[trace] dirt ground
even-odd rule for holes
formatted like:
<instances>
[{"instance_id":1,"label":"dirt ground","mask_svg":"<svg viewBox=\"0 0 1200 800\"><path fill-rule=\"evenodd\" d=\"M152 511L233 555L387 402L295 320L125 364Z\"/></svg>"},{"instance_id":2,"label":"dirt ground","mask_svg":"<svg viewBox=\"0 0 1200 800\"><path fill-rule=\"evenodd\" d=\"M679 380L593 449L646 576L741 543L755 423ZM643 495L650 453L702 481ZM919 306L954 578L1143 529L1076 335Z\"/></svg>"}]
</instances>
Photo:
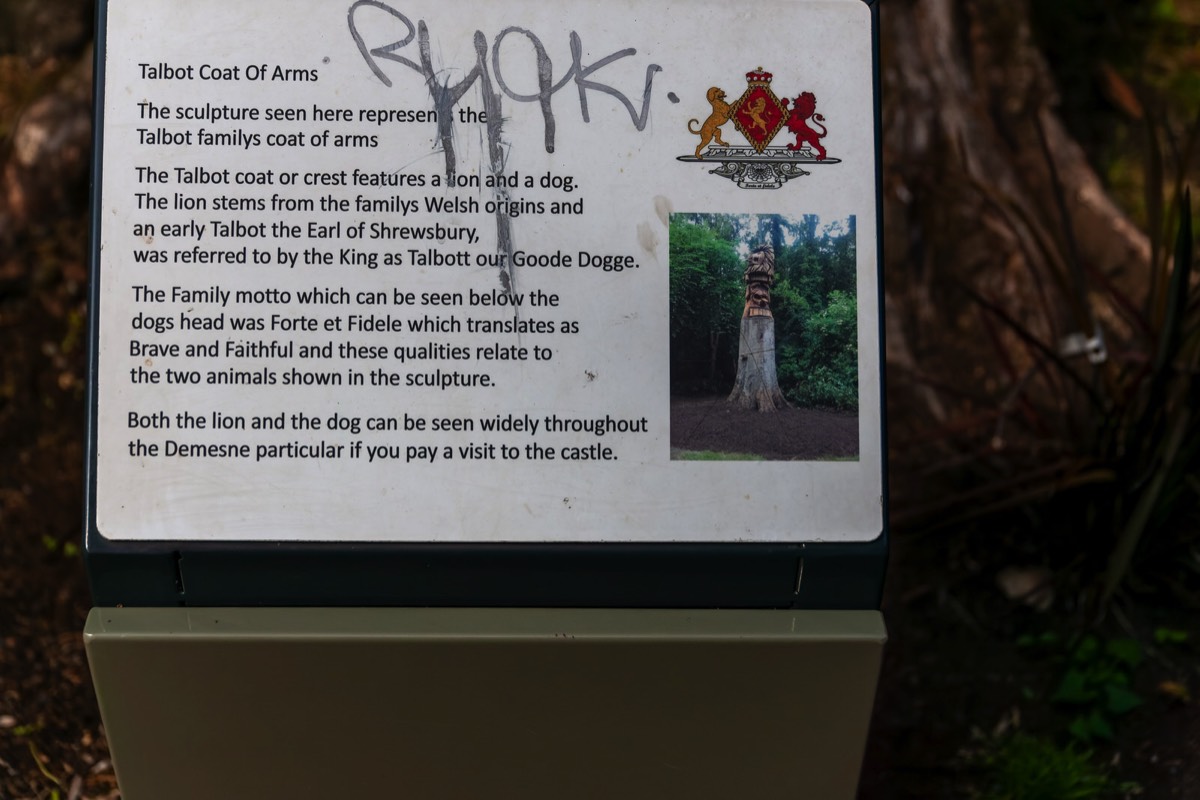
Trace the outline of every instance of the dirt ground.
<instances>
[{"instance_id":1,"label":"dirt ground","mask_svg":"<svg viewBox=\"0 0 1200 800\"><path fill-rule=\"evenodd\" d=\"M1067 744L1066 730L1076 711L1049 701L1065 672L1062 659L1018 647L1020 635L1057 631L1068 637L1088 627L1079 621L1069 596L1058 595L1051 610L1041 611L1006 597L997 586L996 574L1025 546L995 529L937 533L901 532L893 536L883 608L889 634L860 787L859 800L974 798L986 785L985 774L976 757L998 729L1019 730ZM1133 637L1143 644L1145 659L1135 672L1131 688L1144 700L1143 705L1113 723L1114 739L1075 748L1093 750L1093 762L1107 769L1114 783L1132 782L1134 791L1110 795L1148 800L1194 800L1200 797L1200 704L1165 691L1171 683L1197 687L1200 673L1196 641L1200 634L1197 610L1181 607L1154 593L1121 605L1093 630L1105 637ZM1193 644L1181 649L1155 646L1153 632L1159 626L1188 631Z\"/></svg>"},{"instance_id":2,"label":"dirt ground","mask_svg":"<svg viewBox=\"0 0 1200 800\"><path fill-rule=\"evenodd\" d=\"M0 798L7 800L47 799L112 798L119 797L82 646L81 629L90 604L80 549L83 498L86 295L83 224L45 231L45 238L20 244L0 256L0 411Z\"/></svg>"},{"instance_id":3,"label":"dirt ground","mask_svg":"<svg viewBox=\"0 0 1200 800\"><path fill-rule=\"evenodd\" d=\"M859 427L857 414L790 407L770 413L741 410L727 403L725 397L673 397L671 401L671 447L674 455L681 451L706 451L755 455L770 460L813 460L856 459L859 453Z\"/></svg>"}]
</instances>

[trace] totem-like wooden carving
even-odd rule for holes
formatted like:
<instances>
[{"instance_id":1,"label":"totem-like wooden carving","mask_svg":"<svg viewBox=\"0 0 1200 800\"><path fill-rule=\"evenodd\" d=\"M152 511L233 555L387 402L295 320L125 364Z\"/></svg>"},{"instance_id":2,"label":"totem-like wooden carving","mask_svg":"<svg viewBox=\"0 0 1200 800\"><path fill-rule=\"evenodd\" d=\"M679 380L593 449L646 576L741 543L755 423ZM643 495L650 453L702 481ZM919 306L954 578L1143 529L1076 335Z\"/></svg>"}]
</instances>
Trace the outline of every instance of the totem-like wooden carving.
<instances>
[{"instance_id":1,"label":"totem-like wooden carving","mask_svg":"<svg viewBox=\"0 0 1200 800\"><path fill-rule=\"evenodd\" d=\"M746 285L744 310L741 322L737 379L728 401L742 408L766 412L788 407L778 384L775 355L774 321L770 307L771 291L775 277L775 260L773 248L768 244L757 246L749 255L743 277Z\"/></svg>"}]
</instances>

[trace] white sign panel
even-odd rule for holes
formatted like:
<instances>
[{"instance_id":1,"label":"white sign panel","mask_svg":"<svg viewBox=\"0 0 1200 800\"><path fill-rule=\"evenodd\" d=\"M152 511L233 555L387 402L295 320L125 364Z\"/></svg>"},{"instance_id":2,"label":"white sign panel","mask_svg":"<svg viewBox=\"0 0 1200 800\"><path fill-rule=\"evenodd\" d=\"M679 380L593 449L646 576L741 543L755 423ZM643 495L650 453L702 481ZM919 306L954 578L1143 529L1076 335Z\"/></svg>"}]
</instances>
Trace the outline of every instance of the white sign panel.
<instances>
[{"instance_id":1,"label":"white sign panel","mask_svg":"<svg viewBox=\"0 0 1200 800\"><path fill-rule=\"evenodd\" d=\"M874 116L871 11L861 0L670 4L659 0L520 2L265 0L128 0L108 5L104 85L95 524L112 540L552 542L762 542L871 540L882 531ZM761 412L728 402L748 358L778 384L779 408ZM774 330L765 350L744 342L753 314Z\"/></svg>"}]
</instances>

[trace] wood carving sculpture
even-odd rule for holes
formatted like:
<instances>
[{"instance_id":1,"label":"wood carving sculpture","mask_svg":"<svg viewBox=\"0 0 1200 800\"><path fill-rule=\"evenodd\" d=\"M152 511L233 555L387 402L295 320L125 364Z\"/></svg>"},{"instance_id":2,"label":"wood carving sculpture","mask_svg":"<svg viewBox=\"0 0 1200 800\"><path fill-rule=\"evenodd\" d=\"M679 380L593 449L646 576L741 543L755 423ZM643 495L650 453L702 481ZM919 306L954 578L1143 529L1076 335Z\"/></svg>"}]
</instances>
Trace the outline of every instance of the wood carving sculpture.
<instances>
[{"instance_id":1,"label":"wood carving sculpture","mask_svg":"<svg viewBox=\"0 0 1200 800\"><path fill-rule=\"evenodd\" d=\"M778 386L775 353L774 320L770 309L771 291L775 276L775 258L773 248L768 244L757 246L749 255L743 277L746 284L744 308L740 331L738 368L736 382L728 401L742 408L765 412L778 410L789 406Z\"/></svg>"}]
</instances>

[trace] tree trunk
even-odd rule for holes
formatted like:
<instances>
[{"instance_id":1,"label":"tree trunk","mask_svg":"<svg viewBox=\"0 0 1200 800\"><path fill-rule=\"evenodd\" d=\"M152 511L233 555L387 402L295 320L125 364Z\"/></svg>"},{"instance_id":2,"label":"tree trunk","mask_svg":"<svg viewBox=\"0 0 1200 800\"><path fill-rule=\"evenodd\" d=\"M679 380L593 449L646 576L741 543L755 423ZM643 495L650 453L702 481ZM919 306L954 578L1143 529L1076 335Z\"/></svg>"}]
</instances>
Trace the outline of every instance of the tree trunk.
<instances>
[{"instance_id":1,"label":"tree trunk","mask_svg":"<svg viewBox=\"0 0 1200 800\"><path fill-rule=\"evenodd\" d=\"M727 400L740 408L764 412L771 412L788 406L778 385L775 351L774 319L770 316L748 316L741 319L738 370L734 388Z\"/></svg>"},{"instance_id":2,"label":"tree trunk","mask_svg":"<svg viewBox=\"0 0 1200 800\"><path fill-rule=\"evenodd\" d=\"M885 298L892 457L927 471L893 469L893 476L911 475L918 495L931 463L953 464L965 451L977 454L1047 434L1022 428L1012 407L1038 390L1031 378L1042 365L1036 352L983 310L978 298L987 298L1053 351L1063 338L1078 331L1090 336L1098 323L1112 340L1128 333L1122 320L1091 300L1101 286L1115 286L1137 298L1151 256L1147 239L1111 202L1092 168L1053 111L1058 99L1049 71L1031 36L1028 0L889 0L881 5L883 116ZM1069 402L1044 387L1046 408Z\"/></svg>"},{"instance_id":3,"label":"tree trunk","mask_svg":"<svg viewBox=\"0 0 1200 800\"><path fill-rule=\"evenodd\" d=\"M8 248L30 230L76 216L85 206L91 143L92 59L88 41L92 31L93 4L82 0L9 0L0 4L0 233L0 248Z\"/></svg>"}]
</instances>

